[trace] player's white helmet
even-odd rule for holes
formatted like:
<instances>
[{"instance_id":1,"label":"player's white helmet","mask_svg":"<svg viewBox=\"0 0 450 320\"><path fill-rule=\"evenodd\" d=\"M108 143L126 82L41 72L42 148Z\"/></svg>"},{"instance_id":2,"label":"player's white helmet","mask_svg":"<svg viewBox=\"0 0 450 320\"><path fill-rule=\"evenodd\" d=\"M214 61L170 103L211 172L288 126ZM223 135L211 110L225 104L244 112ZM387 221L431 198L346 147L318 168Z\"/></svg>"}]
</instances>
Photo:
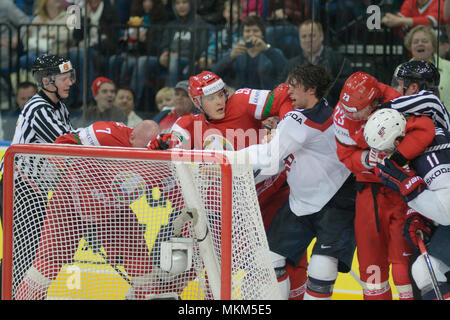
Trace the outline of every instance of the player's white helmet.
<instances>
[{"instance_id":1,"label":"player's white helmet","mask_svg":"<svg viewBox=\"0 0 450 320\"><path fill-rule=\"evenodd\" d=\"M385 109L380 109L373 113L368 119L364 128L364 137L366 142L370 147L379 151L393 151L395 147L394 143L396 139L405 135L406 120L404 116L396 110L387 108Z\"/></svg>"}]
</instances>

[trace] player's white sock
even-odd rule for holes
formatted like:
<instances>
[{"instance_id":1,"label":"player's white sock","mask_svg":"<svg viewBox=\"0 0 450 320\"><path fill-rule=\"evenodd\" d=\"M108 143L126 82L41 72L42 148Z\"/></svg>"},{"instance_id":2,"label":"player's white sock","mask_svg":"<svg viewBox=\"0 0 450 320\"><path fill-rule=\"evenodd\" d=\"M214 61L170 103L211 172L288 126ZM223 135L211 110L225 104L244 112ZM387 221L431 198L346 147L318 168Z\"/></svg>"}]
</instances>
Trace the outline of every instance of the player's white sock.
<instances>
[{"instance_id":1,"label":"player's white sock","mask_svg":"<svg viewBox=\"0 0 450 320\"><path fill-rule=\"evenodd\" d=\"M290 285L289 277L287 272L286 271L286 259L282 256L276 253L271 251L272 264L275 270L278 282L278 286L280 291L281 297L284 301L289 299Z\"/></svg>"},{"instance_id":2,"label":"player's white sock","mask_svg":"<svg viewBox=\"0 0 450 320\"><path fill-rule=\"evenodd\" d=\"M337 277L338 271L337 272L338 261L336 258L328 256L322 255L313 255L310 260L308 267L308 273L307 288L304 296L304 300L331 300L334 284Z\"/></svg>"}]
</instances>

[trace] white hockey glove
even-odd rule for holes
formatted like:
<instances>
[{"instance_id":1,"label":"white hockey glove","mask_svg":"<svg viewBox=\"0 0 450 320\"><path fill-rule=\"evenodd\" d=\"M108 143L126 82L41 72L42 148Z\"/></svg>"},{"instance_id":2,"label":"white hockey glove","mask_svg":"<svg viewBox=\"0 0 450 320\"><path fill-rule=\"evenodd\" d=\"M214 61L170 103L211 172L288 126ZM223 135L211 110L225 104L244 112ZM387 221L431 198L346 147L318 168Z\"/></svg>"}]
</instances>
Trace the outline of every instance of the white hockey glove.
<instances>
[{"instance_id":1,"label":"white hockey glove","mask_svg":"<svg viewBox=\"0 0 450 320\"><path fill-rule=\"evenodd\" d=\"M176 218L174 219L173 224L173 231L174 235L178 237L181 236L183 228L188 221L193 220L193 226L195 226L197 222L198 218L197 210L193 209L183 209L182 213Z\"/></svg>"},{"instance_id":2,"label":"white hockey glove","mask_svg":"<svg viewBox=\"0 0 450 320\"><path fill-rule=\"evenodd\" d=\"M368 169L373 169L379 163L383 164L386 157L386 153L381 152L374 149L369 149L371 150L367 150L363 151L361 158L362 164Z\"/></svg>"}]
</instances>

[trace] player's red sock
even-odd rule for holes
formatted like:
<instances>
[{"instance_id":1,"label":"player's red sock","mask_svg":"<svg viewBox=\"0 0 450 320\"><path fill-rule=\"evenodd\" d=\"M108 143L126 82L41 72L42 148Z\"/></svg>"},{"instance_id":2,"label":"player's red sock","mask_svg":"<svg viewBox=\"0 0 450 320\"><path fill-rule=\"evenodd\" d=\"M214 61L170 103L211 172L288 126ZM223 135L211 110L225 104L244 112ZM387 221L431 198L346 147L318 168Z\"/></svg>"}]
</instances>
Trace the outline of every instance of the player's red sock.
<instances>
[{"instance_id":1,"label":"player's red sock","mask_svg":"<svg viewBox=\"0 0 450 320\"><path fill-rule=\"evenodd\" d=\"M290 287L289 300L303 300L304 294L306 290L307 272L307 258L305 253L304 255L296 267L294 267L288 264L286 270L290 280Z\"/></svg>"},{"instance_id":2,"label":"player's red sock","mask_svg":"<svg viewBox=\"0 0 450 320\"><path fill-rule=\"evenodd\" d=\"M397 290L399 294L399 300L413 300L414 298L413 291L410 280L408 272L408 265L404 264L396 263L392 263L392 276Z\"/></svg>"},{"instance_id":3,"label":"player's red sock","mask_svg":"<svg viewBox=\"0 0 450 320\"><path fill-rule=\"evenodd\" d=\"M364 300L392 300L392 293L390 285L388 281L386 281L379 284L366 284L364 290L363 288L363 292Z\"/></svg>"}]
</instances>

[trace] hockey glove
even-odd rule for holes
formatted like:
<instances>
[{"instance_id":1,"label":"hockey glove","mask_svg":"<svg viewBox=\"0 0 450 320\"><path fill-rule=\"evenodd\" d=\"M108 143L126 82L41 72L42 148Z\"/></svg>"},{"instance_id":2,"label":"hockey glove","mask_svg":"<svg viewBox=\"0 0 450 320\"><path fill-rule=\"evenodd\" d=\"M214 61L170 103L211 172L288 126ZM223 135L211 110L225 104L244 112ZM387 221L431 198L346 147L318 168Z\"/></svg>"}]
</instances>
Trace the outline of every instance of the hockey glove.
<instances>
[{"instance_id":1,"label":"hockey glove","mask_svg":"<svg viewBox=\"0 0 450 320\"><path fill-rule=\"evenodd\" d=\"M156 137L149 143L148 150L163 150L170 149L174 147L179 144L179 139L174 135L170 133L164 133L166 134L159 135Z\"/></svg>"},{"instance_id":2,"label":"hockey glove","mask_svg":"<svg viewBox=\"0 0 450 320\"><path fill-rule=\"evenodd\" d=\"M175 236L179 237L183 235L183 233L187 231L187 228L185 231L184 228L185 224L189 221L193 220L193 225L194 227L198 220L198 215L196 210L194 209L183 209L182 213L180 214L174 219L173 224L173 232Z\"/></svg>"},{"instance_id":3,"label":"hockey glove","mask_svg":"<svg viewBox=\"0 0 450 320\"><path fill-rule=\"evenodd\" d=\"M365 150L362 155L362 158L363 164L366 168L371 169L375 167L376 167L377 163L382 163L383 161L386 156L386 154L375 150L376 149L372 149L368 150Z\"/></svg>"},{"instance_id":4,"label":"hockey glove","mask_svg":"<svg viewBox=\"0 0 450 320\"><path fill-rule=\"evenodd\" d=\"M419 249L416 236L416 233L419 229L422 233L424 243L427 244L431 238L432 235L435 228L431 220L430 220L416 212L411 215L406 221L404 227L403 234L413 248Z\"/></svg>"},{"instance_id":5,"label":"hockey glove","mask_svg":"<svg viewBox=\"0 0 450 320\"><path fill-rule=\"evenodd\" d=\"M384 161L384 164L378 163L375 172L383 181L381 182L389 188L399 192L406 203L412 200L416 197L422 192L426 189L426 183L421 177L416 175L414 170L409 169L405 169L399 166L391 160L386 158Z\"/></svg>"}]
</instances>

